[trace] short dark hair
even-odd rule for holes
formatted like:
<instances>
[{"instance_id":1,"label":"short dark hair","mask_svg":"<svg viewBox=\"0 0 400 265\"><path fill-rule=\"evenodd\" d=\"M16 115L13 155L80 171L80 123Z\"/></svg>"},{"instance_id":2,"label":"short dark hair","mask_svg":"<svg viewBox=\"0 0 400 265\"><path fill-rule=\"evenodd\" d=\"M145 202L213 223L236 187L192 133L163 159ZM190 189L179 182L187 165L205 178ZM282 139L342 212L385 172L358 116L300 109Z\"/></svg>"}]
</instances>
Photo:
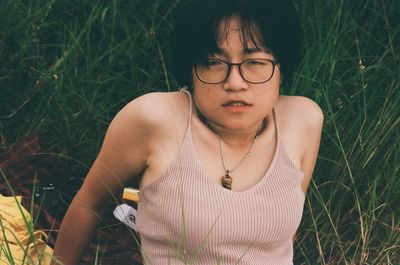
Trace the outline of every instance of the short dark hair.
<instances>
[{"instance_id":1,"label":"short dark hair","mask_svg":"<svg viewBox=\"0 0 400 265\"><path fill-rule=\"evenodd\" d=\"M291 76L300 59L300 52L302 47L303 37L302 29L299 17L291 2L287 0L186 0L178 6L174 29L171 34L172 72L179 85L191 87L192 81L192 67L195 62L205 61L208 55L218 50L219 31L221 22L228 23L232 17L238 17L242 33L242 39L244 47L250 39L256 47L264 46L270 50L279 64L283 77L286 82ZM255 25L262 40L257 39L257 33L253 29Z\"/></svg>"}]
</instances>

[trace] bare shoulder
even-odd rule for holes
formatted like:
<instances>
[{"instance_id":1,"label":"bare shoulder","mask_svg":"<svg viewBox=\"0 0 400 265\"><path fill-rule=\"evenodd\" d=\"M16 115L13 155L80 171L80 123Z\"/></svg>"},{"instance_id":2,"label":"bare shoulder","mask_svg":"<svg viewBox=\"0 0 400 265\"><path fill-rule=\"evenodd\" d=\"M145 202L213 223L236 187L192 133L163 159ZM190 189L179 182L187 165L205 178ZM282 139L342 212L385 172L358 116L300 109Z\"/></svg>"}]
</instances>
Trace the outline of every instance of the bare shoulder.
<instances>
[{"instance_id":1,"label":"bare shoulder","mask_svg":"<svg viewBox=\"0 0 400 265\"><path fill-rule=\"evenodd\" d=\"M132 161L139 161L134 173L139 173L147 163L152 151L152 147L155 141L161 141L169 136L172 131L176 131L176 126L182 123L183 117L182 111L178 111L185 103L185 95L180 92L171 92L169 93L150 93L139 97L129 103L119 111L112 121L107 131L102 148L101 153L109 153L110 150L114 150L113 153L117 152L122 160L126 160L129 165L136 166Z\"/></svg>"},{"instance_id":2,"label":"bare shoulder","mask_svg":"<svg viewBox=\"0 0 400 265\"><path fill-rule=\"evenodd\" d=\"M155 92L146 94L135 99L129 103L117 114L116 119L116 123L120 119L124 120L126 118L134 120L143 123L142 125L147 125L152 127L152 129L157 129L153 126L162 126L168 123L170 117L176 113L180 107L180 105L184 104L183 93L179 92ZM129 125L131 122L125 125Z\"/></svg>"},{"instance_id":3,"label":"bare shoulder","mask_svg":"<svg viewBox=\"0 0 400 265\"><path fill-rule=\"evenodd\" d=\"M80 191L81 197L88 198L97 209L102 209L102 206L110 194L119 194L124 186L130 183L135 176L139 176L149 168L149 161L154 153L154 146L163 146L168 135L171 135L171 118L181 105L185 104L185 97L182 93L172 92L170 93L153 93L142 96L129 103L119 111L112 121L107 131L99 154L90 170ZM165 141L161 144L154 144L156 141ZM175 116L175 122L179 124L178 120ZM113 201L112 197L109 201Z\"/></svg>"},{"instance_id":4,"label":"bare shoulder","mask_svg":"<svg viewBox=\"0 0 400 265\"><path fill-rule=\"evenodd\" d=\"M305 194L308 187L315 165L318 153L322 131L324 117L323 112L317 103L308 98L300 96L280 96L276 109L278 117L278 125L281 130L281 134L284 139L288 154L298 168L304 175L304 179L302 184L302 188Z\"/></svg>"},{"instance_id":5,"label":"bare shoulder","mask_svg":"<svg viewBox=\"0 0 400 265\"><path fill-rule=\"evenodd\" d=\"M277 108L280 110L279 112L286 122L296 123L300 123L304 126L310 127L318 127L322 126L324 116L322 111L320 107L317 103L310 99L306 97L300 96L280 96L279 101Z\"/></svg>"},{"instance_id":6,"label":"bare shoulder","mask_svg":"<svg viewBox=\"0 0 400 265\"><path fill-rule=\"evenodd\" d=\"M135 134L140 133L148 139L152 136L156 136L159 137L168 132L170 127L180 123L180 121L185 119L184 114L181 109L186 107L185 106L187 99L182 92L156 92L152 93L146 94L135 99L122 108L112 121L110 127L113 131L126 133L128 137L131 133Z\"/></svg>"}]
</instances>

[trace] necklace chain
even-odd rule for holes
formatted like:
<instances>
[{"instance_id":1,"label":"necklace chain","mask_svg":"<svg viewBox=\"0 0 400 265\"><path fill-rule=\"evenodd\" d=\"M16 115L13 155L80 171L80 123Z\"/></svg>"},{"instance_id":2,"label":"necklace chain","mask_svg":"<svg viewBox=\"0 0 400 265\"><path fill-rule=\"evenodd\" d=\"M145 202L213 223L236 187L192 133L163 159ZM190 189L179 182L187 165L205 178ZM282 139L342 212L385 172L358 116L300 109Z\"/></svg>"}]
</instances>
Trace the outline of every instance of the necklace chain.
<instances>
[{"instance_id":1,"label":"necklace chain","mask_svg":"<svg viewBox=\"0 0 400 265\"><path fill-rule=\"evenodd\" d=\"M221 157L223 166L225 173L225 175L221 177L221 183L223 187L230 190L232 182L232 178L229 174L235 170L245 162L249 156L253 149L256 143L258 136L259 135L264 124L264 121L262 121L252 141L252 143L249 149L245 155L243 157L231 170L227 169L225 158L224 156L222 140L219 134L215 133L218 139L219 143ZM201 120L211 129L207 121L200 111L198 110L195 97L194 99L193 97L195 104L196 108L199 115L200 120Z\"/></svg>"},{"instance_id":2,"label":"necklace chain","mask_svg":"<svg viewBox=\"0 0 400 265\"><path fill-rule=\"evenodd\" d=\"M245 155L243 157L231 170L227 169L227 167L224 155L223 148L222 140L218 134L216 134L217 137L219 141L220 151L221 156L222 160L223 167L226 174L232 173L232 172L245 162L248 157L252 151L254 147L257 140L257 138L262 128L263 123L261 123L257 130L257 131L252 141L252 143L249 149Z\"/></svg>"}]
</instances>

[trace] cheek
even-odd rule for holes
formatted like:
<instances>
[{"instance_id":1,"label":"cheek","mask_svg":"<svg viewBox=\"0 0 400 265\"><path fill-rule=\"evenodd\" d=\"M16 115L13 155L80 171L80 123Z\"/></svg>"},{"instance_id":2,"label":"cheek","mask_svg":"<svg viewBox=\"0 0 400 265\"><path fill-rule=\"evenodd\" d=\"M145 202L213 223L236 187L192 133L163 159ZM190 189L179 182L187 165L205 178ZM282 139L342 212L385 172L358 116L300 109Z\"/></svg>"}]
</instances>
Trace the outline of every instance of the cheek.
<instances>
[{"instance_id":1,"label":"cheek","mask_svg":"<svg viewBox=\"0 0 400 265\"><path fill-rule=\"evenodd\" d=\"M198 104L205 105L203 104L209 105L211 105L206 103L210 103L218 98L218 95L220 91L221 93L221 88L217 85L207 84L200 81L194 74L193 79L193 89L192 91L194 96L197 101Z\"/></svg>"},{"instance_id":2,"label":"cheek","mask_svg":"<svg viewBox=\"0 0 400 265\"><path fill-rule=\"evenodd\" d=\"M206 109L213 105L214 100L216 97L212 95L212 89L210 89L210 88L200 84L201 85L195 86L193 88L193 96L196 104L198 108L202 109L206 108Z\"/></svg>"},{"instance_id":3,"label":"cheek","mask_svg":"<svg viewBox=\"0 0 400 265\"><path fill-rule=\"evenodd\" d=\"M261 97L261 98L265 98L266 97L271 99L275 98L279 95L280 89L280 78L274 78L264 84L259 84L254 87L254 91L253 89L256 98Z\"/></svg>"},{"instance_id":4,"label":"cheek","mask_svg":"<svg viewBox=\"0 0 400 265\"><path fill-rule=\"evenodd\" d=\"M276 104L278 100L279 96L280 88L280 84L279 79L272 79L262 87L257 87L254 91L254 98L260 111L269 113L269 112Z\"/></svg>"}]
</instances>

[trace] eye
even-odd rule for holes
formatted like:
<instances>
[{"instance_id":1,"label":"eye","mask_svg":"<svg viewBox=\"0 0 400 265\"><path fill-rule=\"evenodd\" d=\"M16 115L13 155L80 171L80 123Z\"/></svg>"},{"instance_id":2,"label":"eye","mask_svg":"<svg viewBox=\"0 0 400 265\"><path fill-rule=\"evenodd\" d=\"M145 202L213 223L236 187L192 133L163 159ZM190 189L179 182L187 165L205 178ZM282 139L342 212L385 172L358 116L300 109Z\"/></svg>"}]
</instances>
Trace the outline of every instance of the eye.
<instances>
[{"instance_id":1,"label":"eye","mask_svg":"<svg viewBox=\"0 0 400 265\"><path fill-rule=\"evenodd\" d=\"M246 64L253 66L264 66L269 64L270 62L268 60L258 59L252 59L247 61L246 60Z\"/></svg>"},{"instance_id":2,"label":"eye","mask_svg":"<svg viewBox=\"0 0 400 265\"><path fill-rule=\"evenodd\" d=\"M207 65L210 66L216 66L224 64L220 61L215 59L208 59L207 61Z\"/></svg>"}]
</instances>

